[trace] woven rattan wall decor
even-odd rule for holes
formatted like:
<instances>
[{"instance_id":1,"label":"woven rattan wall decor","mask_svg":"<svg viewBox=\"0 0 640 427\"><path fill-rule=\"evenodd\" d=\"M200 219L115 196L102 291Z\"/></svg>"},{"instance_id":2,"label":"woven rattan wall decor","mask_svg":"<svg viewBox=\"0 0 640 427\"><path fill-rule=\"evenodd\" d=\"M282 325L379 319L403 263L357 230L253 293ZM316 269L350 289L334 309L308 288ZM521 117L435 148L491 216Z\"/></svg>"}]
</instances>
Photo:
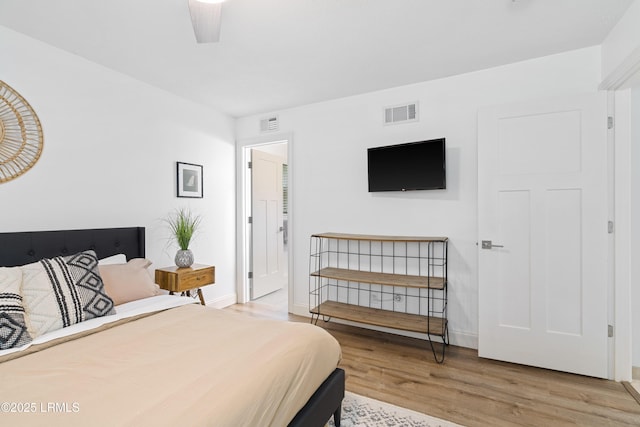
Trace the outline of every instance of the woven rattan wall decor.
<instances>
[{"instance_id":1,"label":"woven rattan wall decor","mask_svg":"<svg viewBox=\"0 0 640 427\"><path fill-rule=\"evenodd\" d=\"M38 160L41 154L43 146L43 134L41 124L35 112L26 100L12 88L0 79L0 184L9 181L21 175L31 168Z\"/></svg>"}]
</instances>

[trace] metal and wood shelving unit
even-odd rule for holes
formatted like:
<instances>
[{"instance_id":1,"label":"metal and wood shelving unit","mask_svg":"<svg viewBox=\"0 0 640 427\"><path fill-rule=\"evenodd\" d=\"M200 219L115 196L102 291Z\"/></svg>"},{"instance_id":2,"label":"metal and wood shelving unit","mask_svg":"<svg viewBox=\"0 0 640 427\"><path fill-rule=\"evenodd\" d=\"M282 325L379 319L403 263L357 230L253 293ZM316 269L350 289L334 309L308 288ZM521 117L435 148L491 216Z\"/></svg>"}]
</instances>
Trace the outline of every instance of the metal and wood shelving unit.
<instances>
[{"instance_id":1,"label":"metal and wood shelving unit","mask_svg":"<svg viewBox=\"0 0 640 427\"><path fill-rule=\"evenodd\" d=\"M312 322L316 323L321 316L326 321L334 318L400 330L426 333L436 361L443 363L448 342L447 301L447 265L448 237L385 236L333 233L312 234L310 241L310 265L309 304ZM443 341L441 352L437 352L433 340L437 337Z\"/></svg>"}]
</instances>

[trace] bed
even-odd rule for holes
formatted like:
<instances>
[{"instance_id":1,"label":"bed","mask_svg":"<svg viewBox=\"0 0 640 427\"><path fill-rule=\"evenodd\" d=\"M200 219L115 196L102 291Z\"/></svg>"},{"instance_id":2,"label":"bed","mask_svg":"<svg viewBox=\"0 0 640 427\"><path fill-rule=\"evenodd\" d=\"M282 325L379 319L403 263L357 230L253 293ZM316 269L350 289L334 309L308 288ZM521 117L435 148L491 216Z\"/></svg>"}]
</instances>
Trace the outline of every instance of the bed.
<instances>
[{"instance_id":1,"label":"bed","mask_svg":"<svg viewBox=\"0 0 640 427\"><path fill-rule=\"evenodd\" d=\"M178 425L252 426L324 426L333 415L335 425L340 425L340 416L345 380L344 371L336 367L340 358L339 345L326 331L308 324L259 319L199 305L193 299L164 295L160 295L116 305L107 315L86 319L45 333L19 348L0 351L0 420L8 425ZM0 267L24 266L44 259L93 250L97 260L124 254L127 260L145 258L144 227L11 233L0 233ZM35 315L29 322L29 327L39 328ZM101 303L95 307L110 309Z\"/></svg>"}]
</instances>

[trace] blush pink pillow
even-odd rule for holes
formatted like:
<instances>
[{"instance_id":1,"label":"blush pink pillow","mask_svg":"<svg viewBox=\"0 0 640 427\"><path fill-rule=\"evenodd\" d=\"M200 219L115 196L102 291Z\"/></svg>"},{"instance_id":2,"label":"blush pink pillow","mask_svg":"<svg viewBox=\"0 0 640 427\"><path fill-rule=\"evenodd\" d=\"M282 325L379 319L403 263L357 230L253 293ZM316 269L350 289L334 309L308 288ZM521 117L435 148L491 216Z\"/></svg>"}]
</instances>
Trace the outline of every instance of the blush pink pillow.
<instances>
[{"instance_id":1,"label":"blush pink pillow","mask_svg":"<svg viewBox=\"0 0 640 427\"><path fill-rule=\"evenodd\" d=\"M159 287L153 280L147 268L152 263L148 260L143 258L135 258L124 264L99 265L99 272L104 284L105 291L109 297L113 299L115 305L119 305L124 303L141 299L153 296L160 294Z\"/></svg>"}]
</instances>

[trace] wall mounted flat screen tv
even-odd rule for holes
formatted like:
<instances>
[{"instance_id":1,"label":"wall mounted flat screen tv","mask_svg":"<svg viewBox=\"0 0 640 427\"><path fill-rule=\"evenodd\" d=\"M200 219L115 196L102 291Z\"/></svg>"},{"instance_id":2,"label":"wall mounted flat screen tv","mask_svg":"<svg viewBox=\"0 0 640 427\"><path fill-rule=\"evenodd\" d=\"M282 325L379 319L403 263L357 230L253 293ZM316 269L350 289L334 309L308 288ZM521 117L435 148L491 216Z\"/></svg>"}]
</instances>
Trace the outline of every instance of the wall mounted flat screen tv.
<instances>
[{"instance_id":1,"label":"wall mounted flat screen tv","mask_svg":"<svg viewBox=\"0 0 640 427\"><path fill-rule=\"evenodd\" d=\"M368 148L368 178L369 192L400 191L446 189L445 148L445 138L436 139L374 148Z\"/></svg>"}]
</instances>

